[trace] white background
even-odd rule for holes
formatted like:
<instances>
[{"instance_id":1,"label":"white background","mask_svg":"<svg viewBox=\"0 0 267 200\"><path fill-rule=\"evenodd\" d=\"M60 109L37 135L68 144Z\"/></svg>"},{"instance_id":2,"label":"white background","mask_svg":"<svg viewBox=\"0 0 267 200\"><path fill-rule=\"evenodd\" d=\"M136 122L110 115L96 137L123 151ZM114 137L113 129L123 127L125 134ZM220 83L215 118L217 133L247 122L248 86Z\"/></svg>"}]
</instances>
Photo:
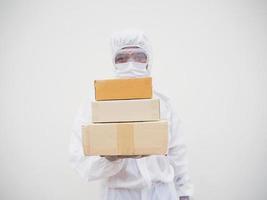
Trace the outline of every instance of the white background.
<instances>
[{"instance_id":1,"label":"white background","mask_svg":"<svg viewBox=\"0 0 267 200\"><path fill-rule=\"evenodd\" d=\"M48 200L99 199L100 186L98 182L85 183L70 167L68 160L68 147L73 119L80 103L86 94L92 92L89 86L94 79L102 79L112 76L112 66L109 43L109 35L114 31L130 28L137 28L145 31L150 39L153 47L153 78L162 93L168 96L173 100L186 128L186 134L190 172L195 188L195 200L266 200L267 168L267 89L267 1L261 1L165 1L145 0L81 1L57 0L35 1L2 1L0 3L0 157L0 200L31 199Z\"/></svg>"}]
</instances>

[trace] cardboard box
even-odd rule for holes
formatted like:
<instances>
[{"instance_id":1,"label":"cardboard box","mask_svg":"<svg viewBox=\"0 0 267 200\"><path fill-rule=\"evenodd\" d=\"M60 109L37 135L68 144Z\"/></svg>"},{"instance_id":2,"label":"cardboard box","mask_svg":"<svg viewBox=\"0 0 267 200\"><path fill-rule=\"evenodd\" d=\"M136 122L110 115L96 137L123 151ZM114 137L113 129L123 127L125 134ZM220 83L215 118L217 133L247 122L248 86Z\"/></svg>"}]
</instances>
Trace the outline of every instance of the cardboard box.
<instances>
[{"instance_id":1,"label":"cardboard box","mask_svg":"<svg viewBox=\"0 0 267 200\"><path fill-rule=\"evenodd\" d=\"M91 106L92 110L92 122L96 123L97 122L123 122L146 121L151 121L160 120L160 104L159 99L138 99L134 100L126 100L104 101L96 101L92 102Z\"/></svg>"},{"instance_id":2,"label":"cardboard box","mask_svg":"<svg viewBox=\"0 0 267 200\"><path fill-rule=\"evenodd\" d=\"M84 152L85 155L163 155L167 153L168 139L168 123L164 119L159 121L151 122L143 122L121 123L101 123L91 124L82 127L82 136Z\"/></svg>"},{"instance_id":3,"label":"cardboard box","mask_svg":"<svg viewBox=\"0 0 267 200\"><path fill-rule=\"evenodd\" d=\"M150 77L147 77L143 78L131 78L115 79L99 80L95 80L94 84L95 88L95 98L97 101L100 100L109 100L130 99L147 99L152 98L152 78Z\"/></svg>"}]
</instances>

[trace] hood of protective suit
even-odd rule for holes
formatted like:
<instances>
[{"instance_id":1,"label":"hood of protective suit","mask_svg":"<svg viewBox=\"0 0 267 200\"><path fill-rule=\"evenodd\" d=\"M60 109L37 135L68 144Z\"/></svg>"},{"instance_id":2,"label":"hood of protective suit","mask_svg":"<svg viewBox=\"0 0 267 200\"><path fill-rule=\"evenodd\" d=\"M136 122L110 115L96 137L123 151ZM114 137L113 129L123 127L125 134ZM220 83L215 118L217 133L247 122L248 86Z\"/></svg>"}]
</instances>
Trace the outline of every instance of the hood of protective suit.
<instances>
[{"instance_id":1,"label":"hood of protective suit","mask_svg":"<svg viewBox=\"0 0 267 200\"><path fill-rule=\"evenodd\" d=\"M144 32L140 31L132 30L127 30L123 31L114 33L111 37L111 43L112 57L112 61L115 67L115 58L118 51L124 48L129 47L137 47L141 48L146 52L147 58L147 71L142 75L146 76L150 76L151 72L152 54L151 46L149 41ZM117 76L120 74L117 69L114 68L115 75ZM133 73L130 75L135 76L135 74ZM139 76L137 75L136 75L137 78Z\"/></svg>"}]
</instances>

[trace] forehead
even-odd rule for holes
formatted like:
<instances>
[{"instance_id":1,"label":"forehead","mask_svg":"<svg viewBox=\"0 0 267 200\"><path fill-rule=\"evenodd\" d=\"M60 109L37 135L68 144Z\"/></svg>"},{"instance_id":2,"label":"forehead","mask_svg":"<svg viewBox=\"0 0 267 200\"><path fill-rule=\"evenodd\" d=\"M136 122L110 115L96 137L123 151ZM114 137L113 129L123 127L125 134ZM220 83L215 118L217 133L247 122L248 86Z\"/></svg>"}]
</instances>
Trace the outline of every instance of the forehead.
<instances>
[{"instance_id":1,"label":"forehead","mask_svg":"<svg viewBox=\"0 0 267 200\"><path fill-rule=\"evenodd\" d=\"M134 46L129 46L131 47L125 47L121 49L117 52L117 56L119 54L125 54L138 53L142 53L146 54L146 53L142 48Z\"/></svg>"}]
</instances>

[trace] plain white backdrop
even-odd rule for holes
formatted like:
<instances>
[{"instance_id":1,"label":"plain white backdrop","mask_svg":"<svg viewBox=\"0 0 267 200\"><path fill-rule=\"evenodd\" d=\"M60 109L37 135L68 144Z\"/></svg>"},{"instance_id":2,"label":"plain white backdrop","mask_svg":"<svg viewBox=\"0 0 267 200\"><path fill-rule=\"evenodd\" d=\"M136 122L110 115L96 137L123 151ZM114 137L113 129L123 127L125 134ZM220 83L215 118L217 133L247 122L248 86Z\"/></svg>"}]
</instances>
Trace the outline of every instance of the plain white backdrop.
<instances>
[{"instance_id":1,"label":"plain white backdrop","mask_svg":"<svg viewBox=\"0 0 267 200\"><path fill-rule=\"evenodd\" d=\"M185 126L190 172L195 188L195 200L267 200L267 89L267 2L255 0L245 1L228 0L224 1L160 1L152 0L142 1L138 0L88 1L53 0L39 1L7 1L0 0L0 163L0 200L32 199L47 200L99 200L100 181L86 183L70 168L68 160L68 147L72 123L77 110L87 93L91 93L90 86L93 80L112 77L112 66L109 43L109 36L114 31L130 28L136 28L145 31L150 39L153 47L153 64L152 73L154 81L160 91L171 98Z\"/></svg>"}]
</instances>

